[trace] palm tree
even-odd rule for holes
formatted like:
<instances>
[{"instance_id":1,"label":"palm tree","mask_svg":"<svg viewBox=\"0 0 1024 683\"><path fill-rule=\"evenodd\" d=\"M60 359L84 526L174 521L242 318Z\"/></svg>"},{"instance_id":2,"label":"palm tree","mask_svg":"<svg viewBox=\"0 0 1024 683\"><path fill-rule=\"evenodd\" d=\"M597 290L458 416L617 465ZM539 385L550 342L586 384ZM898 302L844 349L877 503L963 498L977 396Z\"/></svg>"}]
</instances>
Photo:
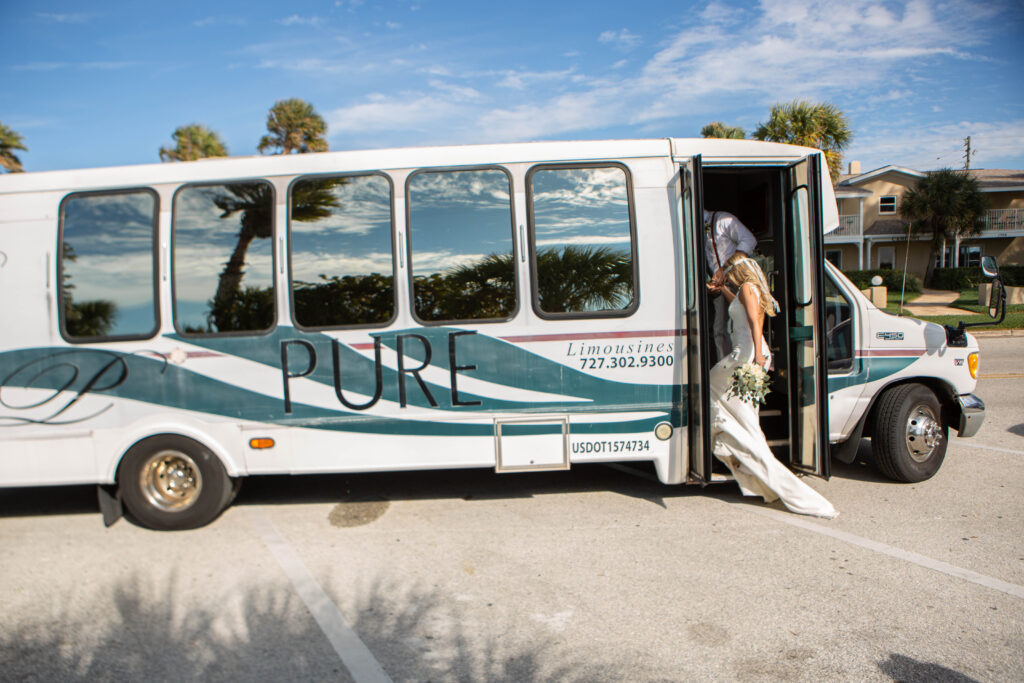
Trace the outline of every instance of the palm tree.
<instances>
[{"instance_id":1,"label":"palm tree","mask_svg":"<svg viewBox=\"0 0 1024 683\"><path fill-rule=\"evenodd\" d=\"M161 147L159 151L161 161L190 161L202 158L228 156L227 149L217 133L200 124L190 124L176 129L172 135L176 145L172 148Z\"/></svg>"},{"instance_id":2,"label":"palm tree","mask_svg":"<svg viewBox=\"0 0 1024 683\"><path fill-rule=\"evenodd\" d=\"M924 281L930 285L934 271L936 257L945 242L978 234L983 228L983 219L988 207L988 200L980 190L977 180L965 171L945 168L928 174L902 196L899 209L901 217L908 222L910 233L931 234L931 248Z\"/></svg>"},{"instance_id":3,"label":"palm tree","mask_svg":"<svg viewBox=\"0 0 1024 683\"><path fill-rule=\"evenodd\" d=\"M222 212L220 218L224 219L239 213L240 227L235 247L218 279L218 286L210 305L210 319L220 332L238 328L230 327L241 319L236 313L239 297L246 293L242 288L245 262L249 246L255 239L269 239L272 234L272 221L273 203L270 187L262 183L242 183L225 184L224 191L211 190L211 201ZM330 191L334 188L348 183L345 177L331 177L296 183L292 192L291 220L303 222L315 221L330 215L330 210L340 205L337 196ZM265 301L252 291L248 299L253 302ZM272 299L265 300L272 307ZM245 319L253 320L251 315Z\"/></svg>"},{"instance_id":4,"label":"palm tree","mask_svg":"<svg viewBox=\"0 0 1024 683\"><path fill-rule=\"evenodd\" d=\"M314 109L312 105L300 99L293 98L276 102L269 112L267 120L267 128L270 134L262 137L257 148L262 153L269 149L274 153L284 154L328 151L328 144L325 138L327 126L323 119Z\"/></svg>"},{"instance_id":5,"label":"palm tree","mask_svg":"<svg viewBox=\"0 0 1024 683\"><path fill-rule=\"evenodd\" d=\"M760 124L752 136L756 139L812 147L823 151L827 160L831 176L835 181L841 171L842 151L849 143L852 138L852 132L845 115L832 103L812 103L806 100L797 100L792 102L776 104L771 107L769 121Z\"/></svg>"},{"instance_id":6,"label":"palm tree","mask_svg":"<svg viewBox=\"0 0 1024 683\"><path fill-rule=\"evenodd\" d=\"M542 310L549 313L612 310L621 310L630 304L633 298L633 269L631 256L628 251L618 251L607 248L568 246L563 249L550 248L537 253L537 285L539 302Z\"/></svg>"},{"instance_id":7,"label":"palm tree","mask_svg":"<svg viewBox=\"0 0 1024 683\"><path fill-rule=\"evenodd\" d=\"M20 160L13 152L13 150L20 150L27 151L28 148L24 145L22 136L7 126L0 122L0 168L4 169L8 172L24 172Z\"/></svg>"},{"instance_id":8,"label":"palm tree","mask_svg":"<svg viewBox=\"0 0 1024 683\"><path fill-rule=\"evenodd\" d=\"M701 136L705 138L743 139L747 136L744 128L733 126L729 126L719 121L715 121L704 126L701 130Z\"/></svg>"}]
</instances>

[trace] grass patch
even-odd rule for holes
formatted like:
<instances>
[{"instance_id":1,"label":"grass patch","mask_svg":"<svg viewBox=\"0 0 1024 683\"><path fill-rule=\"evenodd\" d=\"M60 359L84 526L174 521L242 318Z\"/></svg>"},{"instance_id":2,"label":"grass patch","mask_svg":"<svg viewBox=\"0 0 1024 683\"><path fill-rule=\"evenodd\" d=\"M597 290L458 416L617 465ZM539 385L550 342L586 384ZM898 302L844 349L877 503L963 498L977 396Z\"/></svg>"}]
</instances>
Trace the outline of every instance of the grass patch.
<instances>
[{"instance_id":1,"label":"grass patch","mask_svg":"<svg viewBox=\"0 0 1024 683\"><path fill-rule=\"evenodd\" d=\"M899 291L890 291L887 292L887 304L884 310L889 313L895 315L900 315L900 307L901 295ZM903 305L909 304L921 296L921 292L908 292L903 297ZM909 313L904 314L909 316Z\"/></svg>"},{"instance_id":2,"label":"grass patch","mask_svg":"<svg viewBox=\"0 0 1024 683\"><path fill-rule=\"evenodd\" d=\"M948 306L965 310L965 316L960 314L932 316L918 316L904 310L903 317L912 317L926 321L944 325L956 326L962 319L965 323L986 323L967 330L1024 329L1024 305L1008 305L1004 321L998 325L988 314L987 306L978 304L978 288L960 290L960 296ZM888 292L886 312L895 315L899 315L899 306L900 296L899 292ZM908 292L904 300L904 304L909 304L921 294ZM968 311L979 315L967 315Z\"/></svg>"},{"instance_id":3,"label":"grass patch","mask_svg":"<svg viewBox=\"0 0 1024 683\"><path fill-rule=\"evenodd\" d=\"M929 322L945 325L955 326L962 320L966 323L986 323L967 330L1024 329L1024 305L1013 305L1007 306L1007 313L1002 323L996 324L994 319L989 318L987 306L978 304L978 292L976 288L961 290L959 298L950 304L951 307L965 310L965 315L918 316L908 312L903 313L904 317L912 317ZM888 292L886 312L895 315L899 315L899 308L900 296L898 292L894 293ZM904 304L908 304L921 295L908 292L904 300ZM967 315L968 311L980 315Z\"/></svg>"},{"instance_id":4,"label":"grass patch","mask_svg":"<svg viewBox=\"0 0 1024 683\"><path fill-rule=\"evenodd\" d=\"M977 327L967 329L970 333L976 330L996 330L1024 329L1024 310L1012 311L1008 309L1024 309L1024 306L1013 306L1008 308L1004 321L997 325L994 320L988 317L987 310L979 316L959 316L955 315L933 316L922 316L918 319L930 322L954 326L961 320L967 323L986 323Z\"/></svg>"}]
</instances>

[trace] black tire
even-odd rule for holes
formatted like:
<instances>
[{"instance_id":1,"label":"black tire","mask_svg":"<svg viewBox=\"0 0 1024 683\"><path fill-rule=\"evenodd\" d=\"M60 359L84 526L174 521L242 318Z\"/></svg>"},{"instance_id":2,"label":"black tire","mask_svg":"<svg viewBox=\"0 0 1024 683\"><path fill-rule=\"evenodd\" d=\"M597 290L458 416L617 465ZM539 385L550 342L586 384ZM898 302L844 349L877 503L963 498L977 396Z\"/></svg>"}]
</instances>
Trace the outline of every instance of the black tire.
<instances>
[{"instance_id":1,"label":"black tire","mask_svg":"<svg viewBox=\"0 0 1024 683\"><path fill-rule=\"evenodd\" d=\"M180 435L164 434L143 439L130 448L122 460L118 473L118 482L124 505L133 519L142 525L155 530L173 530L192 529L206 525L217 517L229 502L233 489L230 480L218 458L206 447L194 440Z\"/></svg>"},{"instance_id":2,"label":"black tire","mask_svg":"<svg viewBox=\"0 0 1024 683\"><path fill-rule=\"evenodd\" d=\"M905 384L886 390L880 398L875 409L872 437L872 453L875 464L884 475L894 480L908 483L924 481L934 476L943 462L948 443L948 426L944 423L941 405L932 390L922 384Z\"/></svg>"}]
</instances>

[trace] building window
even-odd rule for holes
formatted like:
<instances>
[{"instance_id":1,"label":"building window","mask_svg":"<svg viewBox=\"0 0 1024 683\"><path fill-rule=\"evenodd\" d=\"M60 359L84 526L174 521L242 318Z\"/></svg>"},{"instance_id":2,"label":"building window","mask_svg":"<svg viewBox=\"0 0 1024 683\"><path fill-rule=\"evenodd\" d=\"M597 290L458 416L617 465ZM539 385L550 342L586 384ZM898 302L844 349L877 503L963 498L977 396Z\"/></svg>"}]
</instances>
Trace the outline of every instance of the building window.
<instances>
[{"instance_id":1,"label":"building window","mask_svg":"<svg viewBox=\"0 0 1024 683\"><path fill-rule=\"evenodd\" d=\"M944 249L936 253L934 266L937 268L953 267L953 259L954 247L951 245L946 245Z\"/></svg>"},{"instance_id":2,"label":"building window","mask_svg":"<svg viewBox=\"0 0 1024 683\"><path fill-rule=\"evenodd\" d=\"M450 322L474 320L503 320L512 317L517 309L511 192L511 181L506 171L499 169L426 171L413 174L407 182L408 244L415 317L424 322Z\"/></svg>"},{"instance_id":3,"label":"building window","mask_svg":"<svg viewBox=\"0 0 1024 683\"><path fill-rule=\"evenodd\" d=\"M544 166L531 169L527 180L535 294L534 306L541 316L582 315L627 315L635 309L637 298L634 231L628 173L624 167L617 165L567 167Z\"/></svg>"},{"instance_id":4,"label":"building window","mask_svg":"<svg viewBox=\"0 0 1024 683\"><path fill-rule=\"evenodd\" d=\"M895 269L895 250L894 246L880 246L877 250L877 269Z\"/></svg>"},{"instance_id":5,"label":"building window","mask_svg":"<svg viewBox=\"0 0 1024 683\"><path fill-rule=\"evenodd\" d=\"M980 266L982 254L981 246L975 245L960 245L958 256L958 265L961 267L976 267Z\"/></svg>"},{"instance_id":6,"label":"building window","mask_svg":"<svg viewBox=\"0 0 1024 683\"><path fill-rule=\"evenodd\" d=\"M825 249L825 259L834 265L837 269L842 269L842 251L838 249Z\"/></svg>"},{"instance_id":7,"label":"building window","mask_svg":"<svg viewBox=\"0 0 1024 683\"><path fill-rule=\"evenodd\" d=\"M71 341L140 338L150 337L157 332L158 324L156 285L155 240L158 210L158 196L151 189L72 194L65 198L60 207L60 271L61 331Z\"/></svg>"},{"instance_id":8,"label":"building window","mask_svg":"<svg viewBox=\"0 0 1024 683\"><path fill-rule=\"evenodd\" d=\"M233 183L185 186L175 194L172 233L173 276L175 325L184 334L202 334L267 331L273 326L276 315L273 270L273 230L274 198L272 185L264 181L244 181Z\"/></svg>"},{"instance_id":9,"label":"building window","mask_svg":"<svg viewBox=\"0 0 1024 683\"><path fill-rule=\"evenodd\" d=\"M887 196L881 196L879 202L879 214L896 214L896 196L889 195Z\"/></svg>"},{"instance_id":10,"label":"building window","mask_svg":"<svg viewBox=\"0 0 1024 683\"><path fill-rule=\"evenodd\" d=\"M395 317L394 265L392 242L392 193L390 180L386 176L374 174L358 176L319 176L302 178L293 183L290 191L289 238L294 321L300 326L314 328L387 324Z\"/></svg>"}]
</instances>

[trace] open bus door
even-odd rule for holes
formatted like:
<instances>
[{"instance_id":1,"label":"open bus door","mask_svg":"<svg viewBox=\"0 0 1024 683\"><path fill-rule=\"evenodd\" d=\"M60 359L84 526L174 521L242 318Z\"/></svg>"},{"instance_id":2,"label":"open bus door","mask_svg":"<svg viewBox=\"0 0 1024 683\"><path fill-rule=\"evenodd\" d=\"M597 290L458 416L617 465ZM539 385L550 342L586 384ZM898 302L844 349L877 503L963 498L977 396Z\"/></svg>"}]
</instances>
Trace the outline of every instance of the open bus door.
<instances>
[{"instance_id":1,"label":"open bus door","mask_svg":"<svg viewBox=\"0 0 1024 683\"><path fill-rule=\"evenodd\" d=\"M680 165L680 174L682 187L684 255L683 270L687 374L684 395L684 416L687 429L688 466L687 479L693 482L707 483L711 479L712 465L712 452L710 444L710 421L709 370L710 346L708 298L703 291L707 277L704 254L702 174L701 158L698 154Z\"/></svg>"},{"instance_id":2,"label":"open bus door","mask_svg":"<svg viewBox=\"0 0 1024 683\"><path fill-rule=\"evenodd\" d=\"M828 439L827 373L823 297L824 278L821 191L819 184L822 156L814 154L787 167L785 186L786 195L785 208L788 251L787 259L789 302L785 308L787 312L790 421L790 466L795 469L828 478L830 474Z\"/></svg>"}]
</instances>

